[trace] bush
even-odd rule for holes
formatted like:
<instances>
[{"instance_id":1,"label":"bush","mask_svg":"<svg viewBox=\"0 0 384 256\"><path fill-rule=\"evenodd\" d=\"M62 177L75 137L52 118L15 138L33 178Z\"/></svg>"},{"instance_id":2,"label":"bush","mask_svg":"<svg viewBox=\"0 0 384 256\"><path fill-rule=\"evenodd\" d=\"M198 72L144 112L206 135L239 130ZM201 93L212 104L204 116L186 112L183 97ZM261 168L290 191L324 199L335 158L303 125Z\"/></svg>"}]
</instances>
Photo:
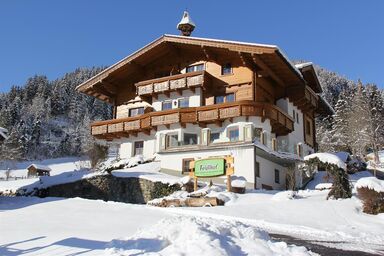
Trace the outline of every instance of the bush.
<instances>
[{"instance_id":1,"label":"bush","mask_svg":"<svg viewBox=\"0 0 384 256\"><path fill-rule=\"evenodd\" d=\"M375 214L384 213L384 192L378 192L374 190L367 187L359 187L361 188L357 188L358 196L363 202L363 212L370 214Z\"/></svg>"}]
</instances>

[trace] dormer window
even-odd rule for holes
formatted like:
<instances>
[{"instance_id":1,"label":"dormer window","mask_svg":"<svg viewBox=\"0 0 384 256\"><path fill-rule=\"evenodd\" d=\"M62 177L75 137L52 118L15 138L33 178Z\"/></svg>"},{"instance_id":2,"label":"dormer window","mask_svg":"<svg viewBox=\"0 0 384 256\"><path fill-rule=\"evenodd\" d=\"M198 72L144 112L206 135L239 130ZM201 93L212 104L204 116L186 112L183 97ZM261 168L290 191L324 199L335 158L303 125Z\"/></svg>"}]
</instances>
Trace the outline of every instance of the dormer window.
<instances>
[{"instance_id":1,"label":"dormer window","mask_svg":"<svg viewBox=\"0 0 384 256\"><path fill-rule=\"evenodd\" d=\"M201 71L205 70L204 69L204 64L199 64L197 65L192 65L187 67L186 69L186 73Z\"/></svg>"},{"instance_id":2,"label":"dormer window","mask_svg":"<svg viewBox=\"0 0 384 256\"><path fill-rule=\"evenodd\" d=\"M221 70L221 74L223 75L227 75L232 74L232 67L231 63L227 63L223 65L222 64Z\"/></svg>"},{"instance_id":3,"label":"dormer window","mask_svg":"<svg viewBox=\"0 0 384 256\"><path fill-rule=\"evenodd\" d=\"M132 117L139 115L144 114L144 107L141 107L137 108L133 108L129 110L129 116Z\"/></svg>"}]
</instances>

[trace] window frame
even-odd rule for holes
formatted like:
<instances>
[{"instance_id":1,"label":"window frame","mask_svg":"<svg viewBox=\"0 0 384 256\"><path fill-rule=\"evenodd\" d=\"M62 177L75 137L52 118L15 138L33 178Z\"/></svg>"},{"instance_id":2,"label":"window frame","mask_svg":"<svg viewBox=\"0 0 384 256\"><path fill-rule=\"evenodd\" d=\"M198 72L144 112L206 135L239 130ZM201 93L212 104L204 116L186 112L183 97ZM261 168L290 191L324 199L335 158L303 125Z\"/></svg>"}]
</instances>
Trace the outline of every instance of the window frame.
<instances>
[{"instance_id":1,"label":"window frame","mask_svg":"<svg viewBox=\"0 0 384 256\"><path fill-rule=\"evenodd\" d=\"M205 70L205 66L204 63L199 63L201 64L197 64L191 65L186 67L186 73L190 73L194 72L203 71ZM202 68L197 68L200 67Z\"/></svg>"},{"instance_id":2,"label":"window frame","mask_svg":"<svg viewBox=\"0 0 384 256\"><path fill-rule=\"evenodd\" d=\"M198 143L198 135L194 133L190 133L186 132L187 133L183 133L183 145L190 146L199 144ZM192 135L196 136L196 143L194 144L187 144L185 139L186 135Z\"/></svg>"},{"instance_id":3,"label":"window frame","mask_svg":"<svg viewBox=\"0 0 384 256\"><path fill-rule=\"evenodd\" d=\"M178 147L180 143L179 138L179 134L177 133L169 133L167 134L166 135L166 148L173 148ZM171 145L170 140L171 137L176 137L176 145Z\"/></svg>"},{"instance_id":4,"label":"window frame","mask_svg":"<svg viewBox=\"0 0 384 256\"><path fill-rule=\"evenodd\" d=\"M274 169L274 179L276 184L280 184L280 171L278 169Z\"/></svg>"},{"instance_id":5,"label":"window frame","mask_svg":"<svg viewBox=\"0 0 384 256\"><path fill-rule=\"evenodd\" d=\"M194 158L183 158L182 161L182 174L186 173L190 173L189 164L192 161L194 161ZM184 171L187 169L189 171ZM188 164L188 166L185 165Z\"/></svg>"},{"instance_id":6,"label":"window frame","mask_svg":"<svg viewBox=\"0 0 384 256\"><path fill-rule=\"evenodd\" d=\"M217 139L220 139L220 132L210 132L209 144L210 143L214 143L214 140L216 140L215 138L213 141L212 137L212 134L218 134L218 138Z\"/></svg>"},{"instance_id":7,"label":"window frame","mask_svg":"<svg viewBox=\"0 0 384 256\"><path fill-rule=\"evenodd\" d=\"M129 114L128 112L129 116L129 117L133 117L138 116L144 114L144 107L137 107L135 108L130 108L129 110ZM132 115L132 110L137 110L141 109L142 109L142 113L141 113L138 111L138 113L134 115Z\"/></svg>"},{"instance_id":8,"label":"window frame","mask_svg":"<svg viewBox=\"0 0 384 256\"><path fill-rule=\"evenodd\" d=\"M222 76L231 75L233 74L233 70L232 63L228 62L229 63L226 63L222 65L221 66L221 74Z\"/></svg>"},{"instance_id":9,"label":"window frame","mask_svg":"<svg viewBox=\"0 0 384 256\"><path fill-rule=\"evenodd\" d=\"M172 100L166 100L162 102L162 110L169 110L173 108L173 104ZM166 104L170 104L170 108L164 109L164 105Z\"/></svg>"},{"instance_id":10,"label":"window frame","mask_svg":"<svg viewBox=\"0 0 384 256\"><path fill-rule=\"evenodd\" d=\"M185 98L180 98L177 100L178 104L178 108L188 108L189 106L189 97L183 97ZM181 102L183 101L187 101L188 103L188 105L186 106L181 106Z\"/></svg>"},{"instance_id":11,"label":"window frame","mask_svg":"<svg viewBox=\"0 0 384 256\"><path fill-rule=\"evenodd\" d=\"M227 128L227 136L231 143L232 142L236 142L240 141L240 131L239 126L235 126ZM231 136L231 132L233 131L237 131L238 135L237 133L237 140L232 140L230 134Z\"/></svg>"},{"instance_id":12,"label":"window frame","mask_svg":"<svg viewBox=\"0 0 384 256\"><path fill-rule=\"evenodd\" d=\"M140 141L134 141L133 150L134 148L133 156L142 155L143 155L144 151L143 152L144 148L144 141L142 140ZM141 154L138 154L137 149L139 149L139 148L135 146L139 143L141 143L142 147L140 148L141 150Z\"/></svg>"}]
</instances>

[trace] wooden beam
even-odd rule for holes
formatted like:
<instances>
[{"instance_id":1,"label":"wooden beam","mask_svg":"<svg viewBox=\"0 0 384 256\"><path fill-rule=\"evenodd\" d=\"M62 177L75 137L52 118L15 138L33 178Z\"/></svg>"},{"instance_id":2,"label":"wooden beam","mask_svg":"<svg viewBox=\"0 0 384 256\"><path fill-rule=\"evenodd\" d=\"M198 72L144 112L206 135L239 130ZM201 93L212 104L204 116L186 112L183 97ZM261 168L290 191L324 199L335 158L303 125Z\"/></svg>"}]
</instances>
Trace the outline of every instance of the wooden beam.
<instances>
[{"instance_id":1,"label":"wooden beam","mask_svg":"<svg viewBox=\"0 0 384 256\"><path fill-rule=\"evenodd\" d=\"M272 78L274 80L281 86L284 87L285 85L285 84L278 76L274 71L272 71L270 67L265 63L264 62L260 57L254 54L252 54L252 56L253 62L263 70L267 71L268 73Z\"/></svg>"},{"instance_id":2,"label":"wooden beam","mask_svg":"<svg viewBox=\"0 0 384 256\"><path fill-rule=\"evenodd\" d=\"M107 81L104 79L102 80L99 81L99 82L104 88L104 89L108 90L111 94L117 94L118 92L118 88L117 88L118 86L112 83Z\"/></svg>"},{"instance_id":3,"label":"wooden beam","mask_svg":"<svg viewBox=\"0 0 384 256\"><path fill-rule=\"evenodd\" d=\"M217 62L217 56L214 54L212 52L208 47L202 45L201 47L206 58L208 60L212 61Z\"/></svg>"},{"instance_id":4,"label":"wooden beam","mask_svg":"<svg viewBox=\"0 0 384 256\"><path fill-rule=\"evenodd\" d=\"M104 88L101 84L96 84L94 87L97 92L99 92L104 95L110 98L115 98L116 96L116 95L111 93Z\"/></svg>"}]
</instances>

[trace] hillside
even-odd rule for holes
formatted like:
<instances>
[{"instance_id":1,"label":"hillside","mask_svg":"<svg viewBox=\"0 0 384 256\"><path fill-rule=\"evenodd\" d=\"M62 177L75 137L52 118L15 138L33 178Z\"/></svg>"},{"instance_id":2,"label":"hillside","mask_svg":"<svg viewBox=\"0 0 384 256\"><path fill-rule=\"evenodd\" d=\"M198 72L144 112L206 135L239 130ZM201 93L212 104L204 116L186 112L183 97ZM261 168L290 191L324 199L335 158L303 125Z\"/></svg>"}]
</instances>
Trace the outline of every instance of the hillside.
<instances>
[{"instance_id":1,"label":"hillside","mask_svg":"<svg viewBox=\"0 0 384 256\"><path fill-rule=\"evenodd\" d=\"M95 75L103 69L94 67L89 69L83 68L75 70L54 81L50 81L44 76L36 76L29 78L24 86L13 86L8 93L0 94L0 126L9 129L10 138L5 142L0 151L0 159L12 159L16 160L27 159L41 159L66 156L78 156L83 154L92 143L93 141L89 133L89 125L92 120L101 120L110 118L112 110L110 106L92 97L77 93L74 88L84 81Z\"/></svg>"}]
</instances>

